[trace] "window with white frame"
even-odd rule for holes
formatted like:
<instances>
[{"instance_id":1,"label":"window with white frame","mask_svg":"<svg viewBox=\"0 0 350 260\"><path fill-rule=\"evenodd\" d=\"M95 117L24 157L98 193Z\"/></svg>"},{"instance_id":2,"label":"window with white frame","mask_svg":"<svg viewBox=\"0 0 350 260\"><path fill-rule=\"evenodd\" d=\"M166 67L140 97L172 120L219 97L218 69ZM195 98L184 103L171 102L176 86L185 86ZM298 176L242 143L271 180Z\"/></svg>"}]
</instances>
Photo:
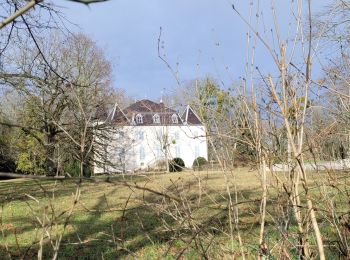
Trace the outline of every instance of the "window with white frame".
<instances>
[{"instance_id":1,"label":"window with white frame","mask_svg":"<svg viewBox=\"0 0 350 260\"><path fill-rule=\"evenodd\" d=\"M122 148L118 150L118 154L120 158L121 159L125 157L125 148Z\"/></svg>"},{"instance_id":2,"label":"window with white frame","mask_svg":"<svg viewBox=\"0 0 350 260\"><path fill-rule=\"evenodd\" d=\"M159 124L160 122L160 118L159 114L155 114L153 117L153 123Z\"/></svg>"},{"instance_id":3,"label":"window with white frame","mask_svg":"<svg viewBox=\"0 0 350 260\"><path fill-rule=\"evenodd\" d=\"M199 157L200 151L199 152L199 147L197 144L195 147L195 158Z\"/></svg>"},{"instance_id":4,"label":"window with white frame","mask_svg":"<svg viewBox=\"0 0 350 260\"><path fill-rule=\"evenodd\" d=\"M159 145L161 144L157 145L156 150L156 157L160 158L161 157L163 156L163 153L161 145Z\"/></svg>"},{"instance_id":5,"label":"window with white frame","mask_svg":"<svg viewBox=\"0 0 350 260\"><path fill-rule=\"evenodd\" d=\"M174 134L174 137L177 141L179 138L179 132L177 130Z\"/></svg>"},{"instance_id":6,"label":"window with white frame","mask_svg":"<svg viewBox=\"0 0 350 260\"><path fill-rule=\"evenodd\" d=\"M123 138L124 136L124 132L120 131L117 131L116 134L116 138Z\"/></svg>"},{"instance_id":7,"label":"window with white frame","mask_svg":"<svg viewBox=\"0 0 350 260\"><path fill-rule=\"evenodd\" d=\"M140 160L144 160L145 158L145 150L143 146L141 146L139 151L140 155L139 153L140 157Z\"/></svg>"},{"instance_id":8,"label":"window with white frame","mask_svg":"<svg viewBox=\"0 0 350 260\"><path fill-rule=\"evenodd\" d=\"M142 124L143 122L143 118L141 114L137 114L135 118L136 119L136 123L138 124Z\"/></svg>"},{"instance_id":9,"label":"window with white frame","mask_svg":"<svg viewBox=\"0 0 350 260\"><path fill-rule=\"evenodd\" d=\"M139 131L138 134L138 140L142 141L143 139L144 141L144 132L143 131Z\"/></svg>"},{"instance_id":10,"label":"window with white frame","mask_svg":"<svg viewBox=\"0 0 350 260\"><path fill-rule=\"evenodd\" d=\"M177 124L178 122L178 116L175 114L174 113L171 117L172 121L172 123Z\"/></svg>"},{"instance_id":11,"label":"window with white frame","mask_svg":"<svg viewBox=\"0 0 350 260\"><path fill-rule=\"evenodd\" d=\"M180 157L180 146L175 146L175 155L176 157Z\"/></svg>"}]
</instances>

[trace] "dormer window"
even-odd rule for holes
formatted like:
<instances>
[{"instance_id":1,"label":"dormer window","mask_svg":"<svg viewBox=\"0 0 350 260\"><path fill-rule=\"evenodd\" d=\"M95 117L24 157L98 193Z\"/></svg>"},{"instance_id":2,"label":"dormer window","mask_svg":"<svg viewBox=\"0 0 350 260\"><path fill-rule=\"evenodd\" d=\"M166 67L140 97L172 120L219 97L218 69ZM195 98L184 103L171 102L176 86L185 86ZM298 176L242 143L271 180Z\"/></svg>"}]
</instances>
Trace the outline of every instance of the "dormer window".
<instances>
[{"instance_id":1,"label":"dormer window","mask_svg":"<svg viewBox=\"0 0 350 260\"><path fill-rule=\"evenodd\" d=\"M155 114L153 117L153 123L158 124L160 124L160 118L159 114Z\"/></svg>"},{"instance_id":2,"label":"dormer window","mask_svg":"<svg viewBox=\"0 0 350 260\"><path fill-rule=\"evenodd\" d=\"M141 114L137 114L135 118L136 119L136 123L138 124L142 124L143 122L143 118Z\"/></svg>"},{"instance_id":3,"label":"dormer window","mask_svg":"<svg viewBox=\"0 0 350 260\"><path fill-rule=\"evenodd\" d=\"M178 122L178 116L175 114L174 113L171 117L172 121L172 123L177 124Z\"/></svg>"}]
</instances>

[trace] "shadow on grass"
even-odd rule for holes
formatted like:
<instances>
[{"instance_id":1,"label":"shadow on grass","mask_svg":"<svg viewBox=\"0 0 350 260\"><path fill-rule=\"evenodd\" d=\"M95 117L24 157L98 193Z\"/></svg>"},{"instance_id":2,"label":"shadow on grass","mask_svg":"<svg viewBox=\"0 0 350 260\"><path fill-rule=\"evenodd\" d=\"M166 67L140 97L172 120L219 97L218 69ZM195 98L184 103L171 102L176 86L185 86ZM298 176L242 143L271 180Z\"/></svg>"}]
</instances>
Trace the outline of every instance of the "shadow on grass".
<instances>
[{"instance_id":1,"label":"shadow on grass","mask_svg":"<svg viewBox=\"0 0 350 260\"><path fill-rule=\"evenodd\" d=\"M110 213L102 212L109 208L105 198L113 198L112 192L106 193L104 197L100 197L91 210L86 216L72 219L71 223L74 227L74 232L65 236L60 253L60 257L75 257L82 258L88 256L94 258L116 259L122 257L146 257L153 250L159 254L155 258L165 257L167 253L169 258L180 254L183 249L185 254L192 254L197 258L202 256L190 251L192 250L205 252L214 243L217 236L222 238L229 230L228 210L218 209L206 209L206 212L201 212L202 206L196 207L198 197L190 193L192 187L197 185L197 181L193 180L182 183L175 181L164 189L168 194L178 198L183 197L182 201L176 202L153 193L142 194L140 204L133 208L124 212ZM258 226L258 222L253 225L249 223L242 225L242 232L251 231ZM254 191L244 190L241 195L248 199L254 196ZM241 218L251 218L252 212L248 211L242 213ZM227 199L221 196L216 199L221 203L227 204ZM258 211L259 202L250 206L252 211ZM191 213L195 218L187 218L186 214L189 214L189 207L191 207ZM196 224L191 226L192 221ZM78 243L73 245L68 243ZM213 192L212 196L217 195Z\"/></svg>"},{"instance_id":2,"label":"shadow on grass","mask_svg":"<svg viewBox=\"0 0 350 260\"><path fill-rule=\"evenodd\" d=\"M59 259L101 259L134 258L138 257L155 259L164 258L166 253L169 258L181 255L183 250L183 257L194 258L201 258L198 252L206 253L211 250L211 255L220 258L225 258L222 248L229 243L230 231L228 208L228 197L226 192L212 189L203 195L199 204L199 196L196 189L198 185L197 180L186 180L176 178L161 191L178 200L173 200L161 195L142 190L138 190L131 185L130 189L117 182L124 179L120 179L116 178L104 179L98 182L83 182L82 189L92 202L86 201L86 208L77 210L70 220L63 238L59 254ZM240 222L239 223L240 232L245 235L245 241L251 241L252 247L257 248L259 222L258 215L260 204L259 193L252 189L241 189L238 193L238 202L247 201L238 205ZM8 196L14 196L14 200L29 199L22 194L29 193L33 196L44 198L43 191L34 187L33 182L25 182L21 184L2 186L0 190L0 196L9 192ZM13 242L10 249L14 257L32 258L37 254L38 244L28 247L23 247L19 239L19 250ZM28 223L28 217L19 215L11 218L11 222L22 223L17 232L18 237L37 228L41 232L35 221ZM75 189L76 182L60 182L55 193L56 198L63 199L68 198ZM52 257L52 246L46 242L44 249L44 258ZM6 250L0 247L0 259L6 258ZM53 182L40 183L48 189L53 186ZM64 220L64 216L56 220L62 224ZM268 207L273 208L273 204L270 201ZM141 182L142 178L136 179L132 180ZM256 250L251 254L256 255ZM122 210L125 206L126 210Z\"/></svg>"},{"instance_id":3,"label":"shadow on grass","mask_svg":"<svg viewBox=\"0 0 350 260\"><path fill-rule=\"evenodd\" d=\"M85 185L90 186L98 185L100 183L106 183L114 181L139 181L145 178L141 176L116 176L100 176L95 178L78 180L78 178L69 178L61 180L42 180L22 179L18 179L7 181L0 181L0 205L14 201L23 201L32 200L25 194L28 194L33 197L37 199L42 199L49 196L54 192L56 197L67 196L71 195L72 191L80 181Z\"/></svg>"}]
</instances>

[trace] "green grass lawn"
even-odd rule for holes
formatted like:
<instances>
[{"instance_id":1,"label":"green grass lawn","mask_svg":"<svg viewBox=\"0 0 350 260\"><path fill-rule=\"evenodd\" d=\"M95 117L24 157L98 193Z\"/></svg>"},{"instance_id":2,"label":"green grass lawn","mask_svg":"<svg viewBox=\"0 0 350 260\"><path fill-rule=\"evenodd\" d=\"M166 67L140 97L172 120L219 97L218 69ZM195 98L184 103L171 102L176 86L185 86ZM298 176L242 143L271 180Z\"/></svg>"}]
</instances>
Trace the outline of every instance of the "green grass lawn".
<instances>
[{"instance_id":1,"label":"green grass lawn","mask_svg":"<svg viewBox=\"0 0 350 260\"><path fill-rule=\"evenodd\" d=\"M259 211L261 192L259 177L256 171L245 169L239 169L227 174L216 172L148 173L144 175L132 176L102 177L84 181L72 180L52 181L14 180L0 182L1 227L0 240L0 258L31 258L36 257L42 241L44 258L51 258L56 241L62 236L58 258L63 259L114 259L118 258L167 259L183 258L188 259L197 259L205 256L221 259L240 255L238 234L241 236L244 252L249 257L257 257L259 230ZM269 176L267 231L265 238L273 255L278 255L281 238L279 227L280 214L289 211L283 207L285 199L281 194L281 181L286 180L286 176L280 174L278 182L273 176ZM332 182L332 178L342 181L341 189L347 189L347 174L309 174L312 185ZM318 189L313 191L316 207L322 209L327 207L326 203L322 204L323 194ZM332 229L324 218L324 214L318 214L321 229L333 236ZM343 203L344 197L335 190L327 190L339 203ZM291 236L285 241L294 244L296 228L291 224ZM74 204L74 195L79 187L80 198ZM228 210L230 198L235 205L233 212ZM237 214L237 221L229 221Z\"/></svg>"}]
</instances>

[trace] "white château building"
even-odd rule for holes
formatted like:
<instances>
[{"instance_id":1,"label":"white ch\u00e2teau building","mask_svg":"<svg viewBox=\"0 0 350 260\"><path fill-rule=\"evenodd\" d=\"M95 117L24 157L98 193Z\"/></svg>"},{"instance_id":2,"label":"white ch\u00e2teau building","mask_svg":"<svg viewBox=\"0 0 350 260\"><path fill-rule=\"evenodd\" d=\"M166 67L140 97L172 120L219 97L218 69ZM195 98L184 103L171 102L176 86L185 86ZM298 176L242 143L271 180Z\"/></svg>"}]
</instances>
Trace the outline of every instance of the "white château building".
<instances>
[{"instance_id":1,"label":"white ch\u00e2teau building","mask_svg":"<svg viewBox=\"0 0 350 260\"><path fill-rule=\"evenodd\" d=\"M100 149L100 153L104 159L94 165L94 173L119 172L130 172L143 169L154 168L158 165L176 157L180 157L184 162L186 167L191 168L194 161L197 157L201 157L208 158L207 143L205 127L191 107L187 106L185 110L181 115L174 110L166 107L163 102L158 103L148 100L141 100L122 110L116 104L110 112L100 111L97 116L98 119L96 124L108 126L104 129L112 129L112 131L106 131L109 138L105 138L104 145ZM101 144L101 139L96 135L96 142Z\"/></svg>"}]
</instances>

